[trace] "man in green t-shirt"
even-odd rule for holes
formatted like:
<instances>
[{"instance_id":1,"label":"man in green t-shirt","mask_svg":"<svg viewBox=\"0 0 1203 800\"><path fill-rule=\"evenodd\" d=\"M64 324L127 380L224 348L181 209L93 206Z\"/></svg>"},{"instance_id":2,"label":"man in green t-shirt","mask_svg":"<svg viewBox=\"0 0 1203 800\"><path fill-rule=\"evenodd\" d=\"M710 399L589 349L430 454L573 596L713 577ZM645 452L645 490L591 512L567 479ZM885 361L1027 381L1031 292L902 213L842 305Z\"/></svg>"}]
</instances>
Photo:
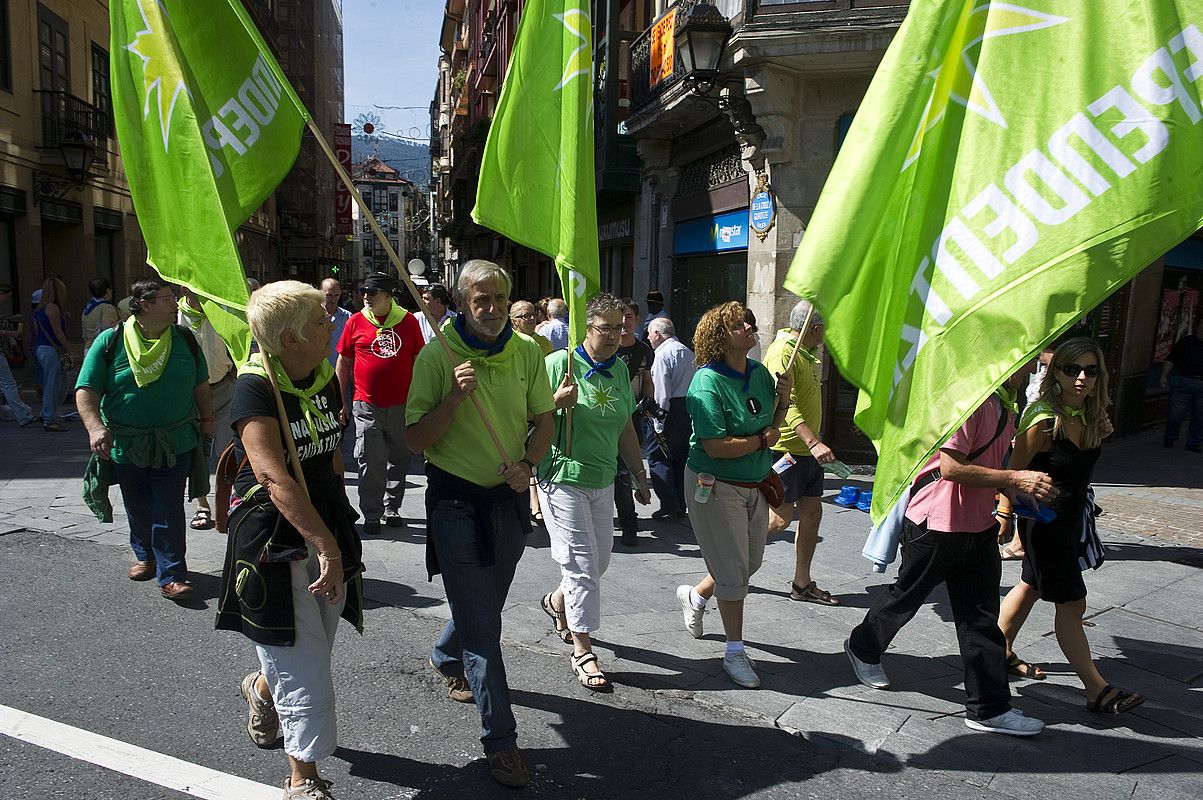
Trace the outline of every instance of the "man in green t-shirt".
<instances>
[{"instance_id":1,"label":"man in green t-shirt","mask_svg":"<svg viewBox=\"0 0 1203 800\"><path fill-rule=\"evenodd\" d=\"M514 331L508 317L511 277L495 263L476 259L463 265L455 293L460 314L442 326L455 363L441 346L427 346L418 353L405 412L407 445L413 452L424 451L427 461L427 558L430 574L442 573L451 618L433 649L430 664L446 682L450 699L476 702L482 723L482 743L493 778L507 786L523 786L531 780L516 743L516 729L501 651L501 612L526 541L521 522L529 520L526 494L536 466L547 452L552 437L554 401L540 348L532 339ZM503 459L480 416L484 413L506 453ZM534 431L527 437L528 419L534 420Z\"/></svg>"},{"instance_id":2,"label":"man in green t-shirt","mask_svg":"<svg viewBox=\"0 0 1203 800\"><path fill-rule=\"evenodd\" d=\"M780 473L785 492L783 505L769 511L769 535L786 529L797 511L798 524L795 539L795 568L790 594L791 599L825 605L839 605L829 592L818 587L810 572L822 516L822 496L824 488L824 472L821 465L835 462L835 453L818 438L822 419L821 364L815 350L823 341L824 321L807 300L800 300L791 310L788 328L780 330L765 353L765 366L774 374L783 373L801 336L801 349L792 366L793 390L778 442L772 448L775 462L788 453L796 462Z\"/></svg>"}]
</instances>

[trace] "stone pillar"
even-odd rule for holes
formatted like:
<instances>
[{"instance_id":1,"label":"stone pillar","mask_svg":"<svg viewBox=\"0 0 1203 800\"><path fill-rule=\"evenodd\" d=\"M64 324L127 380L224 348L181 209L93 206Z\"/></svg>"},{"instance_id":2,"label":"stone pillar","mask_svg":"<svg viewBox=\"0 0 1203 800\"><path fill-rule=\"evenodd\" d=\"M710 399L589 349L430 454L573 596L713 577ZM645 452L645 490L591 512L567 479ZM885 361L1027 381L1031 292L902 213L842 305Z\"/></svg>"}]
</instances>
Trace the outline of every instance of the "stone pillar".
<instances>
[{"instance_id":1,"label":"stone pillar","mask_svg":"<svg viewBox=\"0 0 1203 800\"><path fill-rule=\"evenodd\" d=\"M672 245L671 202L679 183L679 169L670 166L671 154L671 141L659 139L638 139L635 146L643 164L641 195L635 216L634 241L635 259L633 273L633 296L640 304L642 314L647 314L644 299L650 289L659 289L665 297L667 313L672 314Z\"/></svg>"}]
</instances>

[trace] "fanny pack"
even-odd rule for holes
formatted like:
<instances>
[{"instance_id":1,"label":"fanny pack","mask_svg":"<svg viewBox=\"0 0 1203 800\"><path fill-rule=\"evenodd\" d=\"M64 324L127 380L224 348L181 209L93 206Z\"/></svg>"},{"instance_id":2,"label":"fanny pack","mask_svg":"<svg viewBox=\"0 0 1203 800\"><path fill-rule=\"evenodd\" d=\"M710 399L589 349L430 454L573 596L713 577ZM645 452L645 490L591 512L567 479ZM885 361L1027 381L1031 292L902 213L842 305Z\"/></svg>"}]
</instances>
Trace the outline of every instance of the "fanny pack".
<instances>
[{"instance_id":1,"label":"fanny pack","mask_svg":"<svg viewBox=\"0 0 1203 800\"><path fill-rule=\"evenodd\" d=\"M744 488L758 489L772 508L779 508L784 503L784 487L780 477L775 471L771 470L765 478L757 482L745 482L721 479L715 479L727 484Z\"/></svg>"}]
</instances>

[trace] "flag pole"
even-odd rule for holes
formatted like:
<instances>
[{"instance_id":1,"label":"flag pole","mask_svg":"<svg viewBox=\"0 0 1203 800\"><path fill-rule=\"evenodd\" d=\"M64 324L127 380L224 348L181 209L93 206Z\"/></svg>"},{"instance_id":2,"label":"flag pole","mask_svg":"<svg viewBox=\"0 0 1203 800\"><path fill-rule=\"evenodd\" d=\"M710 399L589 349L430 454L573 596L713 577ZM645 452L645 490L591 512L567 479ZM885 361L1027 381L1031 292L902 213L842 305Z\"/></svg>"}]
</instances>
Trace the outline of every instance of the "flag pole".
<instances>
[{"instance_id":1,"label":"flag pole","mask_svg":"<svg viewBox=\"0 0 1203 800\"><path fill-rule=\"evenodd\" d=\"M272 362L272 356L265 351L261 350L261 354L267 376L276 400L278 415L278 420L289 456L294 477L306 499L310 499L309 493L296 446L290 430L285 407Z\"/></svg>"},{"instance_id":2,"label":"flag pole","mask_svg":"<svg viewBox=\"0 0 1203 800\"><path fill-rule=\"evenodd\" d=\"M336 154L312 119L307 119L307 126L341 180L366 218L393 265L427 320L452 368L459 365L443 333L422 297L370 209L353 183L350 176L339 162ZM479 400L473 391L469 396L504 464L509 467L511 460L493 425L487 416Z\"/></svg>"},{"instance_id":3,"label":"flag pole","mask_svg":"<svg viewBox=\"0 0 1203 800\"><path fill-rule=\"evenodd\" d=\"M794 363L802 344L803 339L810 326L814 313L814 307L812 303L806 315L802 328L799 332L799 336L783 372L789 373L792 369Z\"/></svg>"},{"instance_id":4,"label":"flag pole","mask_svg":"<svg viewBox=\"0 0 1203 800\"><path fill-rule=\"evenodd\" d=\"M564 452L566 457L571 458L572 454L573 410L574 406L570 406L565 409L565 448ZM569 347L567 363L569 386L573 386L576 382L574 366L574 358L575 354L571 339L569 336Z\"/></svg>"}]
</instances>

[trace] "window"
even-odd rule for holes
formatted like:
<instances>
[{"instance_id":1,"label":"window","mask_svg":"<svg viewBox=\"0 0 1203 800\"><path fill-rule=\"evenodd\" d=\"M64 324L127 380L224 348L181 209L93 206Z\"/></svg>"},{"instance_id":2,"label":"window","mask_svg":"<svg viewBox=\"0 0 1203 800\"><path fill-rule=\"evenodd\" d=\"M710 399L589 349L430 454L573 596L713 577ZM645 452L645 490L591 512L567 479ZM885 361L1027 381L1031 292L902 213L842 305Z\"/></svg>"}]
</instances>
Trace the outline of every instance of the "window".
<instances>
[{"instance_id":1,"label":"window","mask_svg":"<svg viewBox=\"0 0 1203 800\"><path fill-rule=\"evenodd\" d=\"M109 53L94 42L91 46L92 64L92 101L100 113L98 124L99 128L112 136L113 132L113 122L112 101L109 68Z\"/></svg>"},{"instance_id":2,"label":"window","mask_svg":"<svg viewBox=\"0 0 1203 800\"><path fill-rule=\"evenodd\" d=\"M394 192L390 192L389 197L389 211L397 212L399 208L399 198L398 194Z\"/></svg>"},{"instance_id":3,"label":"window","mask_svg":"<svg viewBox=\"0 0 1203 800\"><path fill-rule=\"evenodd\" d=\"M11 56L8 0L0 0L0 89L11 92Z\"/></svg>"},{"instance_id":4,"label":"window","mask_svg":"<svg viewBox=\"0 0 1203 800\"><path fill-rule=\"evenodd\" d=\"M67 22L39 3L38 8L38 33L40 88L49 91L69 91L70 83L69 42L69 28Z\"/></svg>"}]
</instances>

